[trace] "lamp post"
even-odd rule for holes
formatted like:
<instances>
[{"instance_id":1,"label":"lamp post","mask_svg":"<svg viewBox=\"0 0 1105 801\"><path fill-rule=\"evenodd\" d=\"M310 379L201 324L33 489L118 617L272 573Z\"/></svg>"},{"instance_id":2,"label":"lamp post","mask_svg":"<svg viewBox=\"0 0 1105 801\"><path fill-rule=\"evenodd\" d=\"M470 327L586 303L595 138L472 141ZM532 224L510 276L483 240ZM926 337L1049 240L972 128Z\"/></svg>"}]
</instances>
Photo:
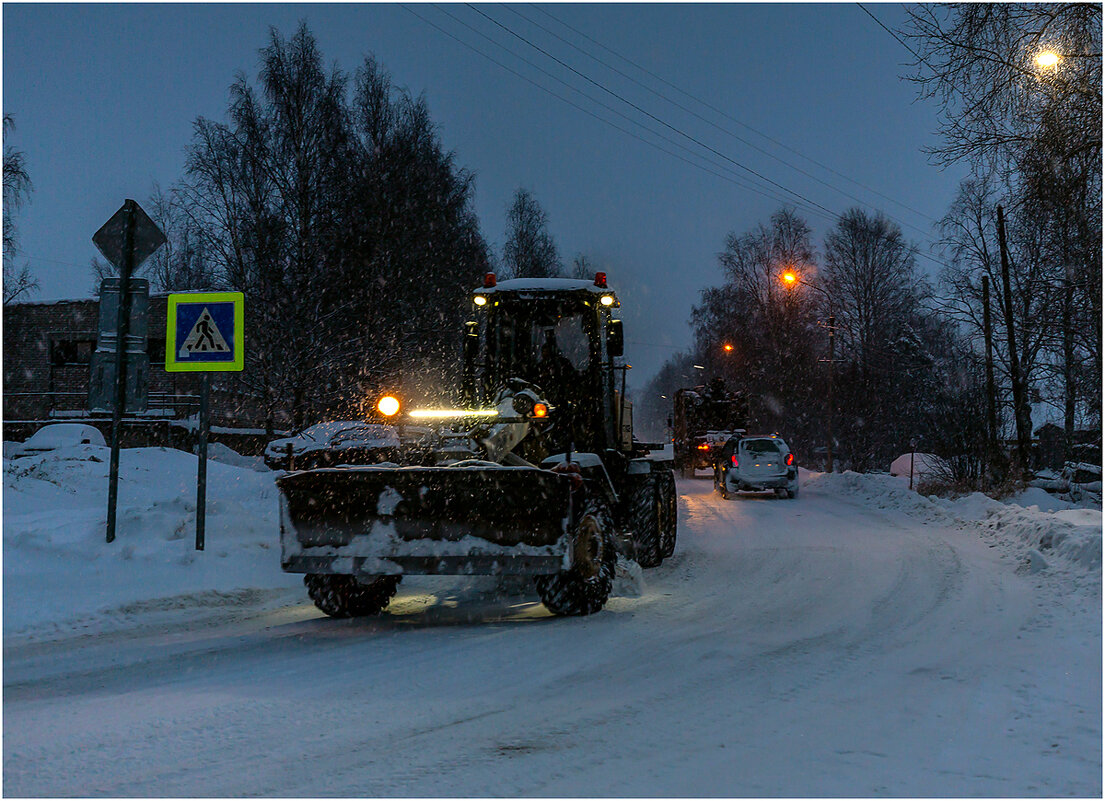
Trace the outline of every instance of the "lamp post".
<instances>
[{"instance_id":1,"label":"lamp post","mask_svg":"<svg viewBox=\"0 0 1105 801\"><path fill-rule=\"evenodd\" d=\"M780 279L785 286L791 288L799 284L822 294L828 302L829 308L829 315L826 327L828 335L828 364L826 438L826 471L832 473L834 468L833 457L833 431L834 403L833 393L835 366L835 317L832 311L832 298L825 290L802 280L795 269L786 269L780 275Z\"/></svg>"}]
</instances>

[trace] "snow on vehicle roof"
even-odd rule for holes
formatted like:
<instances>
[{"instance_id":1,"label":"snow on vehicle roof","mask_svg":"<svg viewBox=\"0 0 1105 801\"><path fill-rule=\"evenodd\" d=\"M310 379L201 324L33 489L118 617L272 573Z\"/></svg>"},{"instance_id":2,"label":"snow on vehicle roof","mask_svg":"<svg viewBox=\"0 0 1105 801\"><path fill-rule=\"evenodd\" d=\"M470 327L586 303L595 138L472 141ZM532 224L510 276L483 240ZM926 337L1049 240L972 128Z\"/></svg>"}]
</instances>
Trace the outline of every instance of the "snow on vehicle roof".
<instances>
[{"instance_id":1,"label":"snow on vehicle roof","mask_svg":"<svg viewBox=\"0 0 1105 801\"><path fill-rule=\"evenodd\" d=\"M598 294L614 294L610 289L596 286L593 280L583 279L549 278L518 278L499 281L495 287L480 287L474 291L478 294L493 293L499 291L561 291L590 290Z\"/></svg>"}]
</instances>

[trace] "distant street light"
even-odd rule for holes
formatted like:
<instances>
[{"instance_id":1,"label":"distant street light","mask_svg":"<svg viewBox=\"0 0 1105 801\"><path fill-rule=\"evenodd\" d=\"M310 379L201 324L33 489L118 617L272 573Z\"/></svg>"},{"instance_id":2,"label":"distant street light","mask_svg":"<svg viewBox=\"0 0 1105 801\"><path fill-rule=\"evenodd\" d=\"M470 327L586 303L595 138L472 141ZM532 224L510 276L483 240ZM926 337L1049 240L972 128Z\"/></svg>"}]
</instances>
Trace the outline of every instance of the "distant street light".
<instances>
[{"instance_id":1,"label":"distant street light","mask_svg":"<svg viewBox=\"0 0 1105 801\"><path fill-rule=\"evenodd\" d=\"M833 394L835 354L835 317L832 312L832 297L822 288L808 283L800 279L796 270L789 268L780 273L780 279L789 289L799 284L818 292L828 301L830 314L826 328L828 334L829 356L828 360L829 370L827 389L826 456L826 466L827 472L833 472L833 427L834 407Z\"/></svg>"},{"instance_id":2,"label":"distant street light","mask_svg":"<svg viewBox=\"0 0 1105 801\"><path fill-rule=\"evenodd\" d=\"M725 343L723 346L723 350L728 353L728 352L732 352L734 350L734 346L730 343Z\"/></svg>"},{"instance_id":3,"label":"distant street light","mask_svg":"<svg viewBox=\"0 0 1105 801\"><path fill-rule=\"evenodd\" d=\"M1037 54L1035 58L1037 66L1044 68L1052 68L1058 65L1060 59L1058 55L1052 51L1046 50Z\"/></svg>"}]
</instances>

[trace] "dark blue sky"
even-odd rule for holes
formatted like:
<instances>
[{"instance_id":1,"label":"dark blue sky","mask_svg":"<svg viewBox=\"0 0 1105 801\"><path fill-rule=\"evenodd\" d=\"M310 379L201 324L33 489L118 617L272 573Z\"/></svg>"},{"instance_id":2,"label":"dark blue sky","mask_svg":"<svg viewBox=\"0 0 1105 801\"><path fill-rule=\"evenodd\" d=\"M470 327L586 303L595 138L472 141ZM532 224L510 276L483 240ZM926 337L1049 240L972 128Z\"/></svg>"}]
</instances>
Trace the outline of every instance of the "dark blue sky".
<instances>
[{"instance_id":1,"label":"dark blue sky","mask_svg":"<svg viewBox=\"0 0 1105 801\"><path fill-rule=\"evenodd\" d=\"M17 216L23 255L42 284L36 299L87 296L90 286L91 235L129 196L143 202L156 182L167 188L180 174L195 117L223 118L230 84L239 70L253 78L270 25L290 36L299 20L307 20L327 60L350 72L372 51L398 84L425 95L444 144L476 177L476 206L486 239L501 254L506 208L518 186L531 190L547 212L564 261L581 252L607 271L623 302L633 385L641 385L674 350L690 344L689 313L702 288L721 281L715 258L727 235L765 222L787 193L768 185L768 198L749 189L747 167L839 215L857 201L733 138L732 133L901 221L907 237L924 246L953 197L961 172L933 168L920 148L936 143L936 109L900 78L910 55L855 4L615 5L478 6L479 10L643 109L717 152L711 153L574 74L464 5L412 5L412 11L563 96L688 159L700 161L677 146L686 146L719 165L703 171L613 129L474 53L399 5L311 4L50 5L3 4L3 111L15 116L17 129L8 142L24 151L34 187L31 203ZM655 96L516 14L511 8L699 114L718 128ZM663 142L524 63L518 55L679 144ZM543 10L679 88L668 87L550 18ZM904 13L899 5L867 5L889 28L899 25ZM820 241L832 223L825 211L800 209ZM695 95L728 116L703 107L677 90ZM749 127L802 154L782 149Z\"/></svg>"}]
</instances>

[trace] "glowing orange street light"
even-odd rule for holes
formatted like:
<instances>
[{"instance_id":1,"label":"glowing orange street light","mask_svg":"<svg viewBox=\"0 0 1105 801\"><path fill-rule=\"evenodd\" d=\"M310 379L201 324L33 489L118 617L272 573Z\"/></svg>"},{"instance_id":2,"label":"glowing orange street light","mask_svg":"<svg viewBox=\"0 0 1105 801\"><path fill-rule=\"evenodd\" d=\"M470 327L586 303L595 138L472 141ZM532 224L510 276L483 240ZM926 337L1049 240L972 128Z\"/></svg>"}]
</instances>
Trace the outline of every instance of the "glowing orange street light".
<instances>
[{"instance_id":1,"label":"glowing orange street light","mask_svg":"<svg viewBox=\"0 0 1105 801\"><path fill-rule=\"evenodd\" d=\"M1042 68L1053 68L1059 63L1060 59L1058 55L1051 51L1043 51L1036 55L1035 60L1037 65Z\"/></svg>"},{"instance_id":2,"label":"glowing orange street light","mask_svg":"<svg viewBox=\"0 0 1105 801\"><path fill-rule=\"evenodd\" d=\"M730 343L725 343L723 346L723 350L726 352L731 352L734 350L734 346Z\"/></svg>"},{"instance_id":3,"label":"glowing orange street light","mask_svg":"<svg viewBox=\"0 0 1105 801\"><path fill-rule=\"evenodd\" d=\"M780 277L783 282L789 285L793 285L799 281L797 273L792 270L785 270Z\"/></svg>"}]
</instances>

